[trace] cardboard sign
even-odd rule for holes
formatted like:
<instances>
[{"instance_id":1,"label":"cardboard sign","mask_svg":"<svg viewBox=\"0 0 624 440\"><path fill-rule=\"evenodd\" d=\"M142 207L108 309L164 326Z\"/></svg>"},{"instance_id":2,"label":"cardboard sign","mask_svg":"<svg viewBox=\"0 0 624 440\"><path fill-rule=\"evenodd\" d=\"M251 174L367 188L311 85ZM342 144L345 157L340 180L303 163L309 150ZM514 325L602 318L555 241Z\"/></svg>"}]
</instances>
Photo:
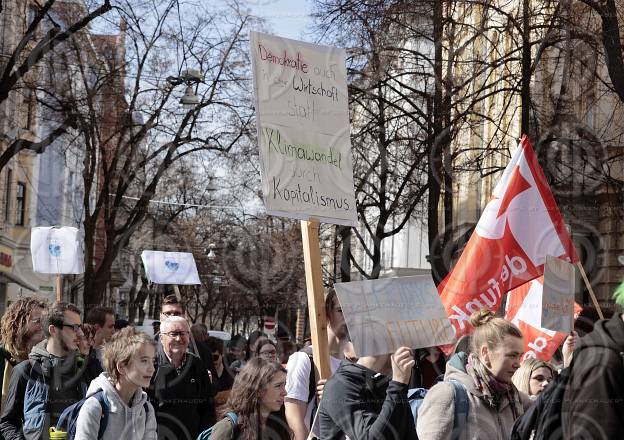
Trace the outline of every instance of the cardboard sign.
<instances>
[{"instance_id":1,"label":"cardboard sign","mask_svg":"<svg viewBox=\"0 0 624 440\"><path fill-rule=\"evenodd\" d=\"M525 349L522 361L528 358L536 358L549 361L557 349L563 342L569 333L557 332L541 327L543 283L543 276L513 290L507 294L506 311L505 318L517 326L522 331ZM579 305L574 304L574 320L581 313L582 309Z\"/></svg>"},{"instance_id":2,"label":"cardboard sign","mask_svg":"<svg viewBox=\"0 0 624 440\"><path fill-rule=\"evenodd\" d=\"M256 104L256 115L261 164L264 200L268 214L306 220L313 219L329 223L356 226L357 218L354 193L345 58L345 49L316 45L251 31L251 52Z\"/></svg>"},{"instance_id":3,"label":"cardboard sign","mask_svg":"<svg viewBox=\"0 0 624 440\"><path fill-rule=\"evenodd\" d=\"M78 229L73 227L36 227L31 229L31 253L33 265L33 270L40 273L59 274L79 274L84 272L84 260L82 244Z\"/></svg>"},{"instance_id":4,"label":"cardboard sign","mask_svg":"<svg viewBox=\"0 0 624 440\"><path fill-rule=\"evenodd\" d=\"M555 257L547 256L544 268L544 282L542 300L541 327L554 331L569 333L573 328L574 303L575 285L575 272L574 265Z\"/></svg>"},{"instance_id":5,"label":"cardboard sign","mask_svg":"<svg viewBox=\"0 0 624 440\"><path fill-rule=\"evenodd\" d=\"M454 332L430 275L417 276L338 283L333 286L337 292L350 336L358 356L371 356L392 353L402 346L417 348L436 346L451 343L454 339Z\"/></svg>"},{"instance_id":6,"label":"cardboard sign","mask_svg":"<svg viewBox=\"0 0 624 440\"><path fill-rule=\"evenodd\" d=\"M162 284L196 285L201 284L195 262L192 253L153 251L144 250L141 255L148 279L155 284Z\"/></svg>"}]
</instances>

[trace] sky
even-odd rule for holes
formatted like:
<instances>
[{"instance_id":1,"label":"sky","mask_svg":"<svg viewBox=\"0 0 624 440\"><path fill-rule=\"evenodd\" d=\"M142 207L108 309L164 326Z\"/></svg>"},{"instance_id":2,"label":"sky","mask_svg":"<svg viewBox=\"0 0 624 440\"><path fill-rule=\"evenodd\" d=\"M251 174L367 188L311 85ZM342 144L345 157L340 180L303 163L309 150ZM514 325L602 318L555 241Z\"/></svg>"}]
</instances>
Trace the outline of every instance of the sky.
<instances>
[{"instance_id":1,"label":"sky","mask_svg":"<svg viewBox=\"0 0 624 440\"><path fill-rule=\"evenodd\" d=\"M273 34L284 37L312 42L309 26L313 23L310 14L312 7L312 0L246 0L245 4L249 7L253 14L258 16L267 20L267 24Z\"/></svg>"}]
</instances>

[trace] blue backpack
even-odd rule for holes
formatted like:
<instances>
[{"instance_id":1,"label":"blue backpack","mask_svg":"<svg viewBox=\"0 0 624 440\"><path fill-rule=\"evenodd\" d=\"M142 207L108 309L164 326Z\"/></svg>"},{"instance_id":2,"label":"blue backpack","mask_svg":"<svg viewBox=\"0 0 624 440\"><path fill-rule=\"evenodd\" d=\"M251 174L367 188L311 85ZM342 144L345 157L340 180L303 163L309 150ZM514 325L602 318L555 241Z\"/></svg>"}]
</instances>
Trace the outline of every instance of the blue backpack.
<instances>
[{"instance_id":1,"label":"blue backpack","mask_svg":"<svg viewBox=\"0 0 624 440\"><path fill-rule=\"evenodd\" d=\"M98 432L98 440L101 440L106 429L108 421L110 407L101 388L95 392L85 397L81 400L71 405L64 409L56 425L56 431L62 431L67 432L67 440L72 440L75 438L77 426L77 421L80 410L88 398L95 397L102 407L102 415Z\"/></svg>"},{"instance_id":2,"label":"blue backpack","mask_svg":"<svg viewBox=\"0 0 624 440\"><path fill-rule=\"evenodd\" d=\"M453 385L454 397L454 424L451 439L458 439L460 435L464 430L467 423L467 418L469 410L469 403L467 391L461 383L452 379L449 382ZM416 388L408 390L408 399L416 427L417 425L418 411L428 391L427 389L421 388Z\"/></svg>"},{"instance_id":3,"label":"blue backpack","mask_svg":"<svg viewBox=\"0 0 624 440\"><path fill-rule=\"evenodd\" d=\"M80 410L89 397L95 397L100 404L102 409L102 414L99 426L97 439L101 440L107 427L110 409L110 407L102 389L98 389L93 393L85 397L81 400L65 408L61 414L55 428L56 431L63 431L67 433L67 440L74 440L76 433L77 425L77 421ZM147 425L149 406L147 402L143 404L145 412L145 420Z\"/></svg>"},{"instance_id":4,"label":"blue backpack","mask_svg":"<svg viewBox=\"0 0 624 440\"><path fill-rule=\"evenodd\" d=\"M213 426L204 431L198 436L197 440L209 440L212 434L214 426ZM229 418L233 425L234 429L236 428L237 424L237 415L233 412L229 412L225 415Z\"/></svg>"}]
</instances>

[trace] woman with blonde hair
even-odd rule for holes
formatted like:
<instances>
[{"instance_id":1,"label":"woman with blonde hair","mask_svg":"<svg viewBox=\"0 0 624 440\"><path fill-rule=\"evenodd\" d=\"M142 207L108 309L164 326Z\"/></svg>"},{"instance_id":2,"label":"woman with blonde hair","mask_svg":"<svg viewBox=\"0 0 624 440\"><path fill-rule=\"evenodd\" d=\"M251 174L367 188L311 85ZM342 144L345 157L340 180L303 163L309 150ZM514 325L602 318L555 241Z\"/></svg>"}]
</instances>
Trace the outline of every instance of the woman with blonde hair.
<instances>
[{"instance_id":1,"label":"woman with blonde hair","mask_svg":"<svg viewBox=\"0 0 624 440\"><path fill-rule=\"evenodd\" d=\"M285 422L280 419L279 412L283 405L286 394L286 371L279 363L266 360L260 357L252 357L242 368L236 377L228 400L222 412L223 418L213 426L210 440L286 440L291 438L291 434Z\"/></svg>"},{"instance_id":2,"label":"woman with blonde hair","mask_svg":"<svg viewBox=\"0 0 624 440\"><path fill-rule=\"evenodd\" d=\"M474 329L470 343L470 353L457 353L447 363L445 380L433 386L427 394L419 410L416 429L419 438L433 440L451 439L458 440L509 438L515 420L522 415L531 402L527 396L517 390L512 381L512 376L520 366L520 360L524 350L522 333L514 324L494 315L490 310L482 310L471 315L470 322ZM468 412L455 421L455 406L459 400L455 397L454 386L450 381L458 382L466 391L468 403Z\"/></svg>"},{"instance_id":3,"label":"woman with blonde hair","mask_svg":"<svg viewBox=\"0 0 624 440\"><path fill-rule=\"evenodd\" d=\"M522 362L521 367L513 374L512 381L518 390L535 399L555 377L555 372L552 366L546 362L542 360L534 358L528 358Z\"/></svg>"}]
</instances>

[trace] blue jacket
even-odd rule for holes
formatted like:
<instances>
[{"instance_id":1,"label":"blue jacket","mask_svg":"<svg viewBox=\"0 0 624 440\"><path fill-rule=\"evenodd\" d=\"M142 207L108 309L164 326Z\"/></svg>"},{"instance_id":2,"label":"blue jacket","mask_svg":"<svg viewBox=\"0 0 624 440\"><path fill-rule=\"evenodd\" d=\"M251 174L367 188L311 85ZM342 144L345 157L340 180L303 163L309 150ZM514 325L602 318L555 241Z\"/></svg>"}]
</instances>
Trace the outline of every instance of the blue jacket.
<instances>
[{"instance_id":1,"label":"blue jacket","mask_svg":"<svg viewBox=\"0 0 624 440\"><path fill-rule=\"evenodd\" d=\"M47 340L43 340L32 349L28 360L22 362L16 366L11 377L7 399L0 421L0 431L6 440L36 440L49 438L49 427L54 425L63 409L83 398L86 392L86 385L83 375L87 364L80 365L77 356L73 354L65 358L57 358L46 351Z\"/></svg>"}]
</instances>

